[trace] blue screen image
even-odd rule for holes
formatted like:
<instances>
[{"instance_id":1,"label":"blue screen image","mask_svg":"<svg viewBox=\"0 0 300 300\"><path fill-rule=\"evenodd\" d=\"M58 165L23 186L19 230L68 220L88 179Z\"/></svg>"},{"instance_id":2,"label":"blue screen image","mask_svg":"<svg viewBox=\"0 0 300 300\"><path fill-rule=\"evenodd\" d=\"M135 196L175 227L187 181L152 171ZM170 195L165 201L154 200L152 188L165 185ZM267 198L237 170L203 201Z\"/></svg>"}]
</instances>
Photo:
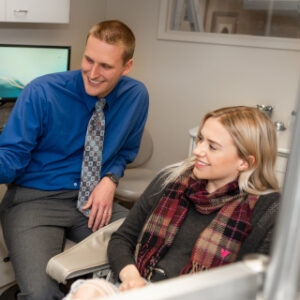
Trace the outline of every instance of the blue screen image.
<instances>
[{"instance_id":1,"label":"blue screen image","mask_svg":"<svg viewBox=\"0 0 300 300\"><path fill-rule=\"evenodd\" d=\"M24 87L32 80L39 76L51 73L60 72L69 70L70 56L70 47L66 46L36 46L14 45L0 45L0 99L8 98L17 98Z\"/></svg>"}]
</instances>

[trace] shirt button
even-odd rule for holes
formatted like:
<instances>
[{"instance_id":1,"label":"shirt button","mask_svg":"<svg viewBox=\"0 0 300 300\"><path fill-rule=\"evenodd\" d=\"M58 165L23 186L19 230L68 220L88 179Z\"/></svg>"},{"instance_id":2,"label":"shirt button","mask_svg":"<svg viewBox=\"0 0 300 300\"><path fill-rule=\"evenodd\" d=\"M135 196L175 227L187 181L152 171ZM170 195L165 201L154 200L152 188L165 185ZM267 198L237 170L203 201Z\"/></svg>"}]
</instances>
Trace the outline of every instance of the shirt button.
<instances>
[{"instance_id":1,"label":"shirt button","mask_svg":"<svg viewBox=\"0 0 300 300\"><path fill-rule=\"evenodd\" d=\"M75 186L73 187L77 187L77 183L75 181L73 185Z\"/></svg>"}]
</instances>

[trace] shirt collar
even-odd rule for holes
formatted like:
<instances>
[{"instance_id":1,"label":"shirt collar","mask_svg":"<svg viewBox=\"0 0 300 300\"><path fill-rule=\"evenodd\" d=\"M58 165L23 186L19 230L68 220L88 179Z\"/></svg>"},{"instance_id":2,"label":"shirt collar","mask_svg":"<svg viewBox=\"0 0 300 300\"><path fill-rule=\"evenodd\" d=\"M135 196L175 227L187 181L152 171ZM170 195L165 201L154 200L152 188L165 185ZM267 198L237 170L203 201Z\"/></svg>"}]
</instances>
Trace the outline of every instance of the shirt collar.
<instances>
[{"instance_id":1,"label":"shirt collar","mask_svg":"<svg viewBox=\"0 0 300 300\"><path fill-rule=\"evenodd\" d=\"M117 99L119 86L123 80L123 76L122 75L118 82L114 88L107 96L103 97L106 101L106 103L105 107L108 109L110 109L110 108ZM89 96L85 91L82 75L80 77L79 83L81 86L85 96L84 99L85 104L86 102L87 107L90 112L94 109L95 105L95 104L99 98L94 96Z\"/></svg>"},{"instance_id":2,"label":"shirt collar","mask_svg":"<svg viewBox=\"0 0 300 300\"><path fill-rule=\"evenodd\" d=\"M115 87L114 88L108 95L104 97L106 100L106 106L109 110L112 105L113 105L116 100L117 102L118 94L119 87L123 80L123 75L119 80Z\"/></svg>"}]
</instances>

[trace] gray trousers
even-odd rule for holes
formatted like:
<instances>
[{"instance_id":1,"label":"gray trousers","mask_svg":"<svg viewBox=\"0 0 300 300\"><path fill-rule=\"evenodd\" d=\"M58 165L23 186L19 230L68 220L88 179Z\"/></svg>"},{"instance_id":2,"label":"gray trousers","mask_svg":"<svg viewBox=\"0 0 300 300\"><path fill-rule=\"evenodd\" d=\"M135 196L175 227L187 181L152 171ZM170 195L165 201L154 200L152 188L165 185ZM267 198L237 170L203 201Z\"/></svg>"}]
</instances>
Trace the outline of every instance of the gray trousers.
<instances>
[{"instance_id":1,"label":"gray trousers","mask_svg":"<svg viewBox=\"0 0 300 300\"><path fill-rule=\"evenodd\" d=\"M71 190L57 191L44 191L26 188L10 184L8 190L2 202L0 210L0 214L4 237L9 250L9 254L15 273L17 282L21 291L18 295L18 300L47 300L62 299L63 293L59 290L57 282L50 278L45 272L47 263L51 257L61 252L66 238L78 243L93 232L87 227L88 219L76 209L76 204L78 195L78 191ZM128 212L126 208L114 203L113 212L111 222L126 216Z\"/></svg>"}]
</instances>

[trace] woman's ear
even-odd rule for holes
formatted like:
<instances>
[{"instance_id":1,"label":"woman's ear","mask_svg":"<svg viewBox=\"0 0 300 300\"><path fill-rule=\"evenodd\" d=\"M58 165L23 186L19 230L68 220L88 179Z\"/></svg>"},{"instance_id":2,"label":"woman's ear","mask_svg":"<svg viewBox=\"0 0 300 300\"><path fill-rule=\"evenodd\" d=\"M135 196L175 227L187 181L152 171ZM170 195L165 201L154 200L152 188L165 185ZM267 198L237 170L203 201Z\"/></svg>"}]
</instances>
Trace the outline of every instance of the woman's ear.
<instances>
[{"instance_id":1,"label":"woman's ear","mask_svg":"<svg viewBox=\"0 0 300 300\"><path fill-rule=\"evenodd\" d=\"M253 155L249 155L248 158L250 162L250 167L252 167L255 163L256 160L254 156Z\"/></svg>"},{"instance_id":2,"label":"woman's ear","mask_svg":"<svg viewBox=\"0 0 300 300\"><path fill-rule=\"evenodd\" d=\"M255 161L255 157L253 155L249 155L248 158L250 163L247 163L249 162L243 159L242 158L239 166L239 171L245 171L247 170L254 165Z\"/></svg>"},{"instance_id":3,"label":"woman's ear","mask_svg":"<svg viewBox=\"0 0 300 300\"><path fill-rule=\"evenodd\" d=\"M238 171L245 171L249 168L249 164L246 160L242 159L241 159L238 167Z\"/></svg>"}]
</instances>

